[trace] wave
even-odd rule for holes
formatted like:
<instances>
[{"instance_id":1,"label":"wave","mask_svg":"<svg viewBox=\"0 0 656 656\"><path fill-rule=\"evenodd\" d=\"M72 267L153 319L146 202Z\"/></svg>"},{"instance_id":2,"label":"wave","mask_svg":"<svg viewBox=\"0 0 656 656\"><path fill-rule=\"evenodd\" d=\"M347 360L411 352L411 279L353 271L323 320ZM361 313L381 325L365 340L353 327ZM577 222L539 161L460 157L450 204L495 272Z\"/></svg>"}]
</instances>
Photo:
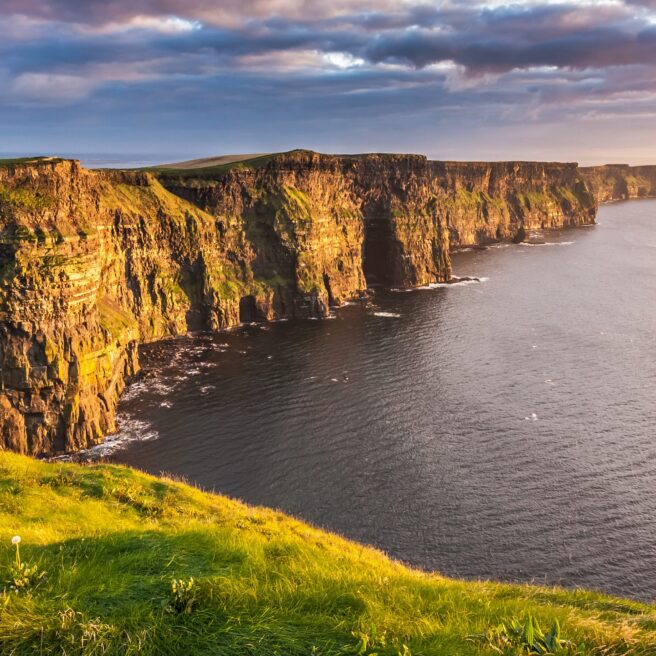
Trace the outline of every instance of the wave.
<instances>
[{"instance_id":1,"label":"wave","mask_svg":"<svg viewBox=\"0 0 656 656\"><path fill-rule=\"evenodd\" d=\"M402 314L392 312L382 311L374 311L376 312L372 312L373 316L389 318L400 318Z\"/></svg>"},{"instance_id":2,"label":"wave","mask_svg":"<svg viewBox=\"0 0 656 656\"><path fill-rule=\"evenodd\" d=\"M395 288L390 291L395 292L411 292L419 290L430 290L446 288L460 287L475 284L487 282L490 277L466 278L461 280L454 277L453 282L441 283L429 283L429 284L412 288Z\"/></svg>"},{"instance_id":3,"label":"wave","mask_svg":"<svg viewBox=\"0 0 656 656\"><path fill-rule=\"evenodd\" d=\"M121 401L125 401L132 400L140 396L144 392L148 389L146 385L144 380L138 380L128 385L127 389L124 392L121 397Z\"/></svg>"},{"instance_id":4,"label":"wave","mask_svg":"<svg viewBox=\"0 0 656 656\"><path fill-rule=\"evenodd\" d=\"M52 461L85 462L99 460L108 456L134 442L151 441L158 438L159 434L149 422L119 414L117 417L118 431L106 437L102 443L79 451L72 454L67 454L51 458Z\"/></svg>"}]
</instances>

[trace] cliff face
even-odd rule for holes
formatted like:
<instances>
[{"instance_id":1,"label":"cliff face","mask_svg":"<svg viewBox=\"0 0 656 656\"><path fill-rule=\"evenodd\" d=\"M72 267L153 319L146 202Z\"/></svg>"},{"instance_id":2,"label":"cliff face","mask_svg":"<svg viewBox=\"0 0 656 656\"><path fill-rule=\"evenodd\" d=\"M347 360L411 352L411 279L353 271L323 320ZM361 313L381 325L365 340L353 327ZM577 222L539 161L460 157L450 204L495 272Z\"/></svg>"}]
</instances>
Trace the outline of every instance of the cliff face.
<instances>
[{"instance_id":1,"label":"cliff face","mask_svg":"<svg viewBox=\"0 0 656 656\"><path fill-rule=\"evenodd\" d=\"M488 163L466 162L434 162L432 165L436 182L443 196L441 201L449 228L451 246L480 245L502 240L520 239L526 231L589 224L594 222L597 207L576 164L525 162L502 162Z\"/></svg>"},{"instance_id":2,"label":"cliff face","mask_svg":"<svg viewBox=\"0 0 656 656\"><path fill-rule=\"evenodd\" d=\"M614 201L641 198L656 197L656 166L652 165L642 166L632 166L620 164L580 168L589 188L593 193L597 202L602 203Z\"/></svg>"},{"instance_id":3,"label":"cliff face","mask_svg":"<svg viewBox=\"0 0 656 656\"><path fill-rule=\"evenodd\" d=\"M86 171L75 162L58 159L0 165L0 447L36 455L75 450L97 443L114 428L115 408L126 379L138 371L137 343L198 330L216 330L246 322L287 317L326 316L330 307L360 294L372 283L401 288L450 279L449 243L468 245L515 237L522 229L593 222L594 204L574 165L435 163L414 155L328 156L299 151L240 164L206 169L144 172Z\"/></svg>"}]
</instances>

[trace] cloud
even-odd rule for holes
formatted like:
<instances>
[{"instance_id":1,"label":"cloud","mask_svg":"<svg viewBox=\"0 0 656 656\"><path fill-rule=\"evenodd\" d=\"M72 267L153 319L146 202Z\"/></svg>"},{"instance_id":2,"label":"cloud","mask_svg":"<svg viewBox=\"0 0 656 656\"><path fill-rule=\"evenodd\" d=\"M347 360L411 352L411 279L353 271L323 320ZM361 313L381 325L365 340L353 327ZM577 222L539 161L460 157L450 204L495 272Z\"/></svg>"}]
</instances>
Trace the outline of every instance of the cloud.
<instances>
[{"instance_id":1,"label":"cloud","mask_svg":"<svg viewBox=\"0 0 656 656\"><path fill-rule=\"evenodd\" d=\"M383 124L407 116L431 117L434 125L519 125L538 121L610 116L635 111L644 116L656 113L656 2L624 0L531 0L502 2L462 1L337 0L327 3L303 0L5 0L0 5L0 109L6 117L29 105L31 112L67 105L116 123L140 116L153 112L159 122L199 123L199 111L219 113L227 126L230 122L222 107L238 108L244 121L262 121L268 111L286 122L292 115L297 124L342 123L340 130L370 130L359 123L359 111ZM408 134L419 128L407 123Z\"/></svg>"},{"instance_id":2,"label":"cloud","mask_svg":"<svg viewBox=\"0 0 656 656\"><path fill-rule=\"evenodd\" d=\"M10 95L15 101L34 102L52 104L64 104L85 98L94 86L94 82L84 77L71 75L40 73L24 73L15 78L10 86Z\"/></svg>"}]
</instances>

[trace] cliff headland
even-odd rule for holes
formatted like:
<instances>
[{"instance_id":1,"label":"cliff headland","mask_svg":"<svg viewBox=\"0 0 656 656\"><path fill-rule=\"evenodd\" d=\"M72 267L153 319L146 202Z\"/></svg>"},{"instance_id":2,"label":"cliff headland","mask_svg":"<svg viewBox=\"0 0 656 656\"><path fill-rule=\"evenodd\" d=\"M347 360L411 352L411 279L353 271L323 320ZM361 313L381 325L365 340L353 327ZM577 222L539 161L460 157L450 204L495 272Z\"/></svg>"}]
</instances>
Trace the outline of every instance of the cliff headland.
<instances>
[{"instance_id":1,"label":"cliff headland","mask_svg":"<svg viewBox=\"0 0 656 656\"><path fill-rule=\"evenodd\" d=\"M527 231L594 223L597 201L577 164L522 162L434 162L417 155L323 155L307 151L294 151L205 166L180 166L128 171L84 170L77 161L48 158L0 161L0 447L33 455L73 451L93 445L114 430L115 407L128 378L139 371L137 344L198 330L220 330L246 322L298 317L325 317L332 307L364 293L369 286L410 287L451 279L450 248L521 239Z\"/></svg>"}]
</instances>

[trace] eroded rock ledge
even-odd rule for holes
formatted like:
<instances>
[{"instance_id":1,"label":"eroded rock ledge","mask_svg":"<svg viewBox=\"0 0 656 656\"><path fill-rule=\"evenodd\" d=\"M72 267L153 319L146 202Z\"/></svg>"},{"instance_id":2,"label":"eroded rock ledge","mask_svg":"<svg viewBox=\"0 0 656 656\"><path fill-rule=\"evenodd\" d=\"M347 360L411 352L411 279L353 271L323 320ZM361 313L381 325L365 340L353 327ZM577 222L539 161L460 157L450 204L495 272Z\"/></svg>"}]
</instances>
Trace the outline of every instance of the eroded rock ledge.
<instances>
[{"instance_id":1,"label":"eroded rock ledge","mask_svg":"<svg viewBox=\"0 0 656 656\"><path fill-rule=\"evenodd\" d=\"M198 330L219 330L247 321L327 315L330 306L361 294L371 284L403 288L450 279L449 248L513 239L524 230L593 223L597 205L575 164L513 162L499 163L432 162L418 155L327 156L301 150L236 164L196 170L88 171L70 159L0 162L0 447L31 454L49 454L80 449L101 441L114 427L115 408L127 378L138 371L137 343Z\"/></svg>"}]
</instances>

